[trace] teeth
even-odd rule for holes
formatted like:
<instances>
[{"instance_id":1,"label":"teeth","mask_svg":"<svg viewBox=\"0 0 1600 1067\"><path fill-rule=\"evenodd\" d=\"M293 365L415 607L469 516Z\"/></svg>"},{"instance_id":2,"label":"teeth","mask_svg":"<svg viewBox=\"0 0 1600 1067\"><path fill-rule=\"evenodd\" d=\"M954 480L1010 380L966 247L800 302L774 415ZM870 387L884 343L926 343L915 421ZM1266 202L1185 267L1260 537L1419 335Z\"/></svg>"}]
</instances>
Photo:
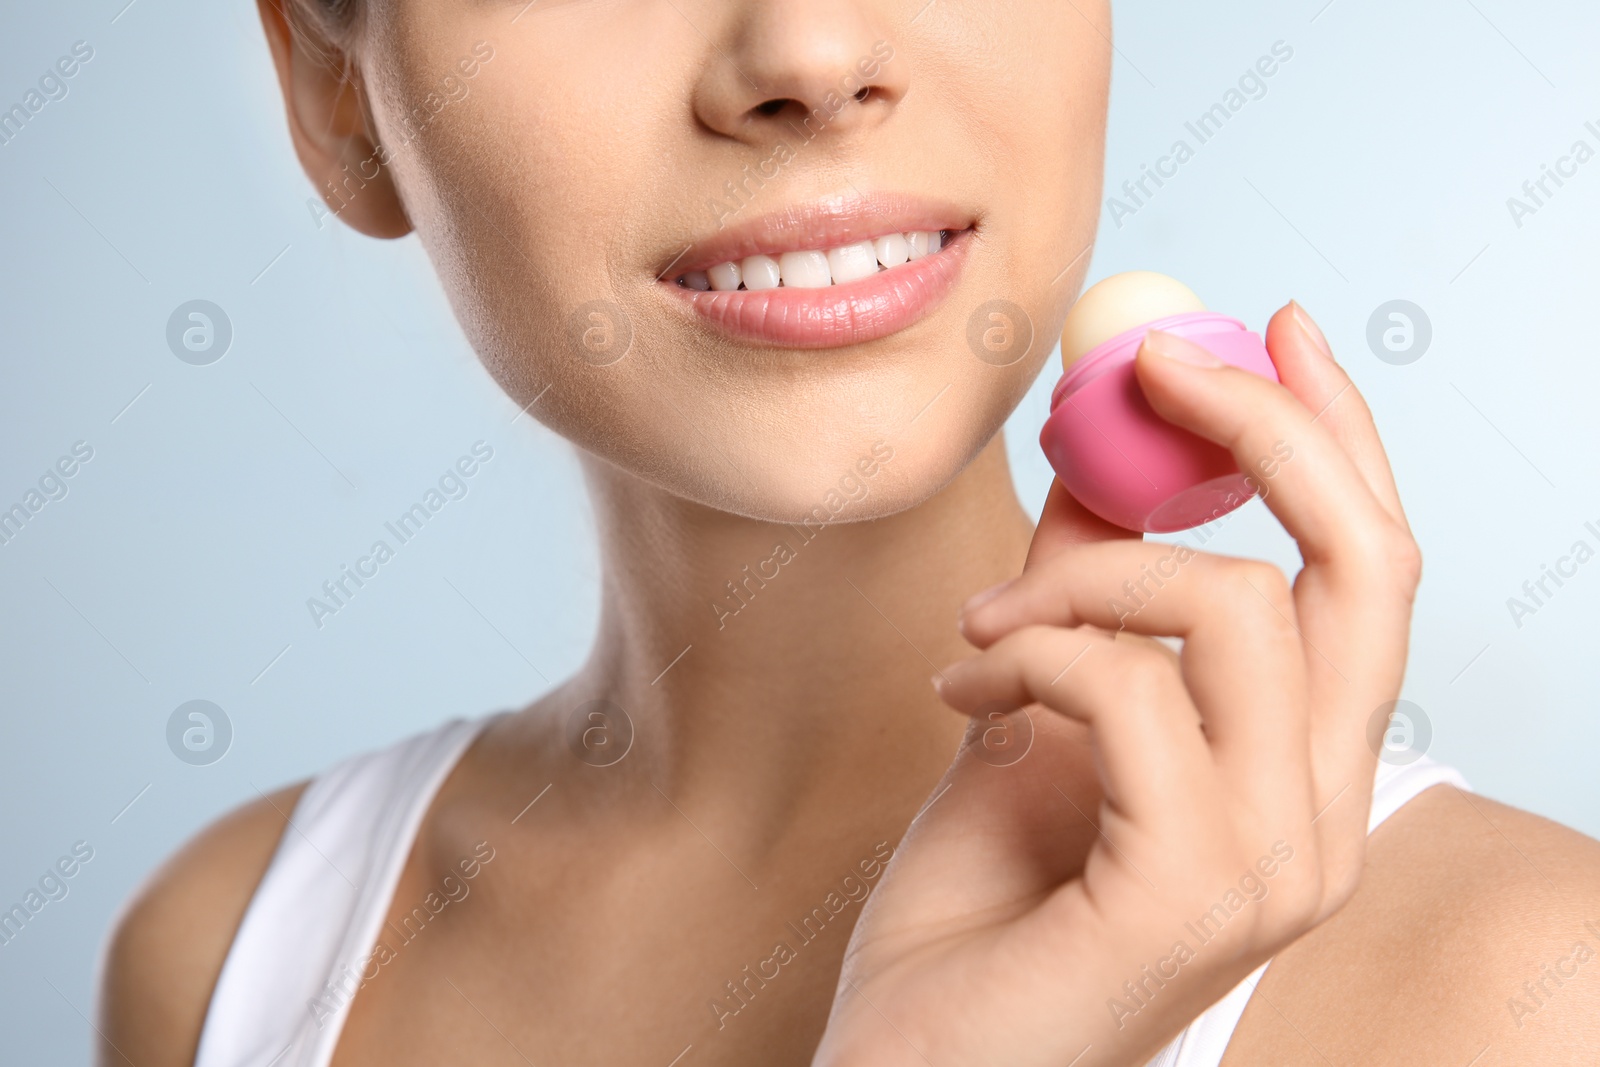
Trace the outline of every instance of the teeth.
<instances>
[{"instance_id":1,"label":"teeth","mask_svg":"<svg viewBox=\"0 0 1600 1067\"><path fill-rule=\"evenodd\" d=\"M785 286L799 288L820 288L830 286L832 282L826 254L818 251L794 251L782 253L779 258L782 280Z\"/></svg>"},{"instance_id":2,"label":"teeth","mask_svg":"<svg viewBox=\"0 0 1600 1067\"><path fill-rule=\"evenodd\" d=\"M833 283L839 284L867 277L878 272L879 264L872 242L864 241L829 250L826 256Z\"/></svg>"},{"instance_id":3,"label":"teeth","mask_svg":"<svg viewBox=\"0 0 1600 1067\"><path fill-rule=\"evenodd\" d=\"M938 244L938 233L926 231L914 231L906 235L909 246L908 260L914 260L922 258L937 250Z\"/></svg>"},{"instance_id":4,"label":"teeth","mask_svg":"<svg viewBox=\"0 0 1600 1067\"><path fill-rule=\"evenodd\" d=\"M744 285L749 290L764 290L779 287L781 274L778 261L772 257L758 254L746 258L740 264Z\"/></svg>"},{"instance_id":5,"label":"teeth","mask_svg":"<svg viewBox=\"0 0 1600 1067\"><path fill-rule=\"evenodd\" d=\"M909 255L909 244L904 235L895 233L875 239L873 243L877 260L886 268L898 266L906 262Z\"/></svg>"},{"instance_id":6,"label":"teeth","mask_svg":"<svg viewBox=\"0 0 1600 1067\"><path fill-rule=\"evenodd\" d=\"M678 279L680 286L701 291L766 290L781 286L793 288L820 288L854 281L940 251L945 242L945 231L912 231L891 234L826 250L787 251L776 257L757 254L738 261L721 263L706 270L689 272Z\"/></svg>"}]
</instances>

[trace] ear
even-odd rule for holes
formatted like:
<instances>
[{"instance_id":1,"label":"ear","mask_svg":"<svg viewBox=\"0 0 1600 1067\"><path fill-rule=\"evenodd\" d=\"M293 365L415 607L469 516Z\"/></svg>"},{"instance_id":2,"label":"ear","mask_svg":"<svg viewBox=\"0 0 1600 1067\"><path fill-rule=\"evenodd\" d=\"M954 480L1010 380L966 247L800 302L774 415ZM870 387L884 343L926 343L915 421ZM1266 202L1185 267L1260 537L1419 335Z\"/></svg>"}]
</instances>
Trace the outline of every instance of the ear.
<instances>
[{"instance_id":1,"label":"ear","mask_svg":"<svg viewBox=\"0 0 1600 1067\"><path fill-rule=\"evenodd\" d=\"M283 9L287 0L258 0L258 6L285 100L290 133L301 165L331 212L365 235L389 239L406 235L413 228L395 188L386 151L376 143L357 70L344 53Z\"/></svg>"}]
</instances>

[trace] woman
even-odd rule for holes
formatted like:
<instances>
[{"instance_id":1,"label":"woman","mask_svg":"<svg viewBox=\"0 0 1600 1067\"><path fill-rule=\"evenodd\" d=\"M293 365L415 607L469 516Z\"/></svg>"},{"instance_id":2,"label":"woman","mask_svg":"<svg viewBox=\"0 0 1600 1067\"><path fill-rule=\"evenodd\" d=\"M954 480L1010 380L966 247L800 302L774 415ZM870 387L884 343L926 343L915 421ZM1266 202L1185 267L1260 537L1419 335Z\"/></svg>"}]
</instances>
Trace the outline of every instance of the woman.
<instances>
[{"instance_id":1,"label":"woman","mask_svg":"<svg viewBox=\"0 0 1600 1067\"><path fill-rule=\"evenodd\" d=\"M373 237L418 232L478 353L512 400L578 445L598 515L606 569L599 639L580 673L518 713L450 725L253 802L207 829L154 876L123 915L107 952L101 1005L102 1063L317 1065L488 1063L1166 1064L1567 1062L1600 1038L1600 980L1582 981L1600 923L1600 847L1576 833L1468 794L1458 776L1426 761L1379 775L1367 730L1400 687L1419 558L1368 412L1303 309L1284 307L1266 333L1283 385L1220 368L1178 338L1152 333L1138 358L1139 383L1162 416L1232 449L1242 468L1289 446L1263 495L1307 560L1294 585L1266 564L1195 554L1133 615L1107 603L1173 551L1100 523L1056 487L1036 528L1015 499L998 430L1048 355L1042 342L1015 361L976 358L966 330L991 300L1008 300L1039 339L1058 333L1095 233L1110 55L1107 4L728 0L714 5L368 0L260 0L298 154L330 214Z\"/></svg>"}]
</instances>

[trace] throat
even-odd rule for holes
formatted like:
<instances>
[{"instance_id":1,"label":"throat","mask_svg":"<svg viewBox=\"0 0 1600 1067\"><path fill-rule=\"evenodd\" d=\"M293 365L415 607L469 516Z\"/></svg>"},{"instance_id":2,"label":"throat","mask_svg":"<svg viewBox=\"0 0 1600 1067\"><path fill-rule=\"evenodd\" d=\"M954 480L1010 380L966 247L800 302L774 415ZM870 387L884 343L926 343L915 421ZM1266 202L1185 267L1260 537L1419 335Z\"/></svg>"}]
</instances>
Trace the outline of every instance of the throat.
<instances>
[{"instance_id":1,"label":"throat","mask_svg":"<svg viewBox=\"0 0 1600 1067\"><path fill-rule=\"evenodd\" d=\"M600 631L590 663L563 691L566 702L604 698L625 711L636 737L632 758L657 786L698 794L738 795L749 815L748 832L758 837L813 806L849 806L891 793L922 798L954 756L968 721L938 701L929 681L937 669L974 653L955 628L960 606L970 595L1020 572L1032 526L1016 499L998 438L949 485L922 505L872 522L837 523L809 531L651 501L631 488L597 487L607 572ZM642 552L636 532L641 511L653 520L649 552Z\"/></svg>"}]
</instances>

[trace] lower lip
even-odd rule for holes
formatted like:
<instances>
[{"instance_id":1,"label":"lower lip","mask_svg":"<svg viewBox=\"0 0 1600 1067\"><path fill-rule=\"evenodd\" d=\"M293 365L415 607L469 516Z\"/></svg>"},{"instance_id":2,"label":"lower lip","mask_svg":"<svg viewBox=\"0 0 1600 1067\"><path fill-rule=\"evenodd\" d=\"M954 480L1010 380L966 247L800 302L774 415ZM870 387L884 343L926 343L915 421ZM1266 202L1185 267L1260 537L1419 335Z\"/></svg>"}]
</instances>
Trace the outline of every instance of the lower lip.
<instances>
[{"instance_id":1,"label":"lower lip","mask_svg":"<svg viewBox=\"0 0 1600 1067\"><path fill-rule=\"evenodd\" d=\"M939 252L849 283L814 289L781 287L766 290L704 291L688 289L671 282L664 283L715 329L736 339L787 348L835 348L866 342L896 333L919 321L943 301L959 277L972 238L972 229L953 232Z\"/></svg>"}]
</instances>

